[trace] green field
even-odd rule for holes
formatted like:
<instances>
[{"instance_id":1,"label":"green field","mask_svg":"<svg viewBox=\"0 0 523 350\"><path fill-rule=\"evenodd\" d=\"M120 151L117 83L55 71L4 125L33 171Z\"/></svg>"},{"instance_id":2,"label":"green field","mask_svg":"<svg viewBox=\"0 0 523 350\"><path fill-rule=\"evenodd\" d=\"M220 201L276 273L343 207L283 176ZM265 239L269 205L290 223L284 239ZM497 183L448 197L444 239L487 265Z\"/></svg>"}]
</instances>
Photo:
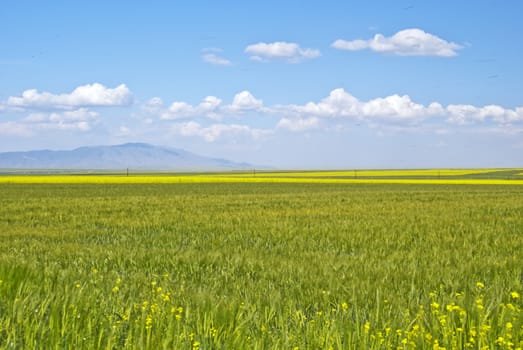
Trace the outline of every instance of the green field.
<instances>
[{"instance_id":1,"label":"green field","mask_svg":"<svg viewBox=\"0 0 523 350\"><path fill-rule=\"evenodd\" d=\"M410 184L348 183L321 183L317 181L246 181L255 178L282 179L281 173L245 175L233 182L235 175L205 175L214 181L190 181L200 175L185 175L187 181L173 180L163 184L160 176L138 183L125 183L129 177L91 176L91 183L66 183L75 176L40 176L46 181L13 181L28 176L0 176L0 348L5 349L372 349L512 349L523 348L523 188L517 178L522 170L500 170L497 179L488 170L467 176L468 185L444 181L443 176L461 177L465 174L429 174L434 183L417 184L412 174ZM320 175L322 180L353 180L346 174ZM494 180L503 181L504 185L485 185ZM107 178L125 179L111 182L98 180ZM304 177L297 173L290 176L293 180Z\"/></svg>"}]
</instances>

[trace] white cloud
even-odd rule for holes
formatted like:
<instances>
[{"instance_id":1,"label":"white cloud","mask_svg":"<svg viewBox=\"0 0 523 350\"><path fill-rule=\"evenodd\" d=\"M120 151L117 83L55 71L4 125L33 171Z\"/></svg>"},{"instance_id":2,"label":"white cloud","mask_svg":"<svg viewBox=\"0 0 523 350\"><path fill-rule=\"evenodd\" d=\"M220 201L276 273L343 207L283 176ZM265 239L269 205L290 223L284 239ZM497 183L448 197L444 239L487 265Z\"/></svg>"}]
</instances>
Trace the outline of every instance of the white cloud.
<instances>
[{"instance_id":1,"label":"white cloud","mask_svg":"<svg viewBox=\"0 0 523 350\"><path fill-rule=\"evenodd\" d=\"M27 122L41 122L46 121L58 123L63 123L83 121L88 121L97 119L100 115L96 112L90 111L85 108L81 108L77 110L67 111L59 113L34 113L27 116L24 120Z\"/></svg>"},{"instance_id":2,"label":"white cloud","mask_svg":"<svg viewBox=\"0 0 523 350\"><path fill-rule=\"evenodd\" d=\"M200 109L205 112L214 111L219 107L222 101L222 100L214 96L207 96L203 100L198 107Z\"/></svg>"},{"instance_id":3,"label":"white cloud","mask_svg":"<svg viewBox=\"0 0 523 350\"><path fill-rule=\"evenodd\" d=\"M515 122L523 121L523 107L519 107L515 109L506 109L497 105L489 105L481 107L478 107L470 105L448 105L446 110L447 121L452 124L464 125L467 124L480 123L489 119L499 124L509 124Z\"/></svg>"},{"instance_id":4,"label":"white cloud","mask_svg":"<svg viewBox=\"0 0 523 350\"><path fill-rule=\"evenodd\" d=\"M460 105L452 104L445 107L436 101L426 105L414 102L408 95L393 95L372 99L368 101L361 101L341 88L334 90L326 97L318 102L309 102L303 105L280 105L267 109L288 116L278 122L278 127L296 131L305 130L317 126L316 121L308 118L341 118L357 120L373 125L391 124L415 126L431 118L443 120L450 124L461 125L477 124L489 121L499 125L509 125L513 123L523 122L523 107L508 109L498 105L490 105L479 107L471 105Z\"/></svg>"},{"instance_id":5,"label":"white cloud","mask_svg":"<svg viewBox=\"0 0 523 350\"><path fill-rule=\"evenodd\" d=\"M70 130L87 131L91 130L93 123L98 122L99 114L96 112L90 111L84 107L77 110L68 111L57 113L56 112L50 113L33 113L24 118L20 124L32 130Z\"/></svg>"},{"instance_id":6,"label":"white cloud","mask_svg":"<svg viewBox=\"0 0 523 350\"><path fill-rule=\"evenodd\" d=\"M208 53L201 56L201 57L203 61L214 65L223 66L229 66L233 63L231 61L225 58L221 57L216 54L212 53Z\"/></svg>"},{"instance_id":7,"label":"white cloud","mask_svg":"<svg viewBox=\"0 0 523 350\"><path fill-rule=\"evenodd\" d=\"M372 39L366 40L361 39L349 41L338 39L331 46L338 49L353 51L368 49L380 53L397 55L402 56L433 56L446 57L457 56L457 51L463 47L453 42L449 42L434 35L417 28L401 30L389 38L381 34L376 34Z\"/></svg>"},{"instance_id":8,"label":"white cloud","mask_svg":"<svg viewBox=\"0 0 523 350\"><path fill-rule=\"evenodd\" d=\"M33 133L31 129L28 125L22 123L11 121L7 121L9 122L0 122L0 135L6 136L10 136L29 137L33 135Z\"/></svg>"},{"instance_id":9,"label":"white cloud","mask_svg":"<svg viewBox=\"0 0 523 350\"><path fill-rule=\"evenodd\" d=\"M308 48L303 49L297 43L279 42L267 43L261 42L259 43L250 45L245 48L245 52L251 55L250 58L256 61L267 61L273 59L281 59L291 63L298 63L306 59L310 59L318 57L321 55L319 50Z\"/></svg>"},{"instance_id":10,"label":"white cloud","mask_svg":"<svg viewBox=\"0 0 523 350\"><path fill-rule=\"evenodd\" d=\"M255 110L259 109L263 107L263 101L254 97L249 91L244 90L238 93L234 96L232 104L229 107L230 110L235 111L240 111Z\"/></svg>"},{"instance_id":11,"label":"white cloud","mask_svg":"<svg viewBox=\"0 0 523 350\"><path fill-rule=\"evenodd\" d=\"M180 119L192 117L201 116L207 117L211 119L219 119L220 115L218 114L218 110L220 106L222 101L218 98L214 96L206 96L203 100L199 105L195 106L189 104L185 102L173 102L170 106L167 111L163 112L160 116L161 119L171 120L174 119Z\"/></svg>"},{"instance_id":12,"label":"white cloud","mask_svg":"<svg viewBox=\"0 0 523 350\"><path fill-rule=\"evenodd\" d=\"M146 102L146 103L142 105L141 109L148 113L153 114L160 112L160 111L163 106L163 100L159 97L154 97L150 99Z\"/></svg>"},{"instance_id":13,"label":"white cloud","mask_svg":"<svg viewBox=\"0 0 523 350\"><path fill-rule=\"evenodd\" d=\"M308 118L296 118L292 119L288 118L282 118L278 123L276 127L280 129L286 129L295 132L299 132L316 129L320 128L320 119L316 117L310 117Z\"/></svg>"},{"instance_id":14,"label":"white cloud","mask_svg":"<svg viewBox=\"0 0 523 350\"><path fill-rule=\"evenodd\" d=\"M226 116L237 116L250 112L258 116L281 117L274 128L279 129L284 129L295 132L324 128L326 124L321 120L330 119L337 119L339 123L348 120L365 123L371 127L382 126L386 125L412 129L416 126L422 126L427 120L432 127L445 121L449 124L464 125L489 121L498 124L509 124L523 121L523 107L508 109L495 105L491 105L480 107L469 105L452 105L444 106L437 102L423 104L412 100L410 96L395 94L363 101L342 89L338 88L331 91L329 95L317 102L309 102L302 105L290 104L286 105L264 106L263 101L255 97L248 91L241 91L234 96L231 104L223 105L221 99L214 96L208 96L195 106L182 101L175 102L159 117L171 120L204 117L216 120L221 120ZM216 124L211 128L204 128L197 124L178 124L179 130L185 134L195 131L191 129L198 125L197 134L208 140L213 139L219 134L233 130L229 128L222 129L224 124Z\"/></svg>"},{"instance_id":15,"label":"white cloud","mask_svg":"<svg viewBox=\"0 0 523 350\"><path fill-rule=\"evenodd\" d=\"M204 117L215 120L221 120L226 115L240 115L243 113L250 111L261 111L263 108L263 101L254 97L250 92L245 90L236 94L233 98L232 104L226 105L222 105L222 100L214 96L207 96L196 106L190 104L182 101L177 101L172 103L167 110L160 114L160 118L166 120L182 119L196 117Z\"/></svg>"},{"instance_id":16,"label":"white cloud","mask_svg":"<svg viewBox=\"0 0 523 350\"><path fill-rule=\"evenodd\" d=\"M393 95L383 98L378 98L370 100L366 102L359 100L355 97L341 88L332 91L328 96L317 103L311 102L304 105L294 105L278 106L276 109L284 113L292 113L300 116L304 115L320 117L342 117L358 119L380 119L384 121L391 121L418 122L430 116L436 115L442 112L442 106L436 103L431 104L427 107L412 101L408 95Z\"/></svg>"},{"instance_id":17,"label":"white cloud","mask_svg":"<svg viewBox=\"0 0 523 350\"><path fill-rule=\"evenodd\" d=\"M203 138L207 142L213 142L222 137L247 136L258 138L273 133L269 130L251 128L251 126L234 124L214 124L207 127L202 126L198 123L193 121L182 123L172 125L172 133L183 136L195 136Z\"/></svg>"},{"instance_id":18,"label":"white cloud","mask_svg":"<svg viewBox=\"0 0 523 350\"><path fill-rule=\"evenodd\" d=\"M24 91L20 97L9 97L7 101L7 106L19 107L68 109L77 107L100 106L117 106L128 105L132 103L132 94L124 83L112 89L98 83L94 83L77 87L70 94L54 94L47 92L40 92L35 89L31 89Z\"/></svg>"}]
</instances>

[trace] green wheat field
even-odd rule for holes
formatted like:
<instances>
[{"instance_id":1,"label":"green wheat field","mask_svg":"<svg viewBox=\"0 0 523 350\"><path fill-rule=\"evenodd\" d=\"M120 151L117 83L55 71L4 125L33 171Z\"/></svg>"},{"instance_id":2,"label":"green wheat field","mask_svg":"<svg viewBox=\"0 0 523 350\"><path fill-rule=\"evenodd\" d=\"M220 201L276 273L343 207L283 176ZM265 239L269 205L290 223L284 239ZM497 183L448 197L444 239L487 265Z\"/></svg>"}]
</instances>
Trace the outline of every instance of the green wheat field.
<instances>
[{"instance_id":1,"label":"green wheat field","mask_svg":"<svg viewBox=\"0 0 523 350\"><path fill-rule=\"evenodd\" d=\"M53 175L8 173L0 176L0 349L469 349L522 349L523 345L523 169L438 170L415 171L259 172L208 174L65 174Z\"/></svg>"}]
</instances>

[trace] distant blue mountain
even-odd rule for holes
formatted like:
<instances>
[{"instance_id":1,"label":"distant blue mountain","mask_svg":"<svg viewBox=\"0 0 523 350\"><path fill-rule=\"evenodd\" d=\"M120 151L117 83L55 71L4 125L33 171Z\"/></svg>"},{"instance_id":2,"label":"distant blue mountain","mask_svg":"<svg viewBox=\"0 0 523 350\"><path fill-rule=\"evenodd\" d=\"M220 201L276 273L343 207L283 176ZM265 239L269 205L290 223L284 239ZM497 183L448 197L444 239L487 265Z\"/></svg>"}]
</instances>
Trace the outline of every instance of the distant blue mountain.
<instances>
[{"instance_id":1,"label":"distant blue mountain","mask_svg":"<svg viewBox=\"0 0 523 350\"><path fill-rule=\"evenodd\" d=\"M193 171L232 170L253 169L253 165L246 163L238 163L223 159L205 157L180 149L154 146L146 143L127 143L122 145L86 147L82 147L72 150L57 151L47 150L42 150L22 152L10 152L0 153L0 168L9 169L123 169L127 168L139 170L164 170Z\"/></svg>"}]
</instances>

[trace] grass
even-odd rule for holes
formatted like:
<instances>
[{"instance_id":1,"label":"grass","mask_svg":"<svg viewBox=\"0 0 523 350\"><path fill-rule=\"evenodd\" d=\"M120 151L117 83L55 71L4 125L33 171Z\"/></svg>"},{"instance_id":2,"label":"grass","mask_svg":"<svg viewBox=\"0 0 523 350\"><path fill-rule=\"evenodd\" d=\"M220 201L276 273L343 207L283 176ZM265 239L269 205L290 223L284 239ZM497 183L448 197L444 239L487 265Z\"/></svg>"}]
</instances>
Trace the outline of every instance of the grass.
<instances>
[{"instance_id":1,"label":"grass","mask_svg":"<svg viewBox=\"0 0 523 350\"><path fill-rule=\"evenodd\" d=\"M353 349L518 348L523 346L523 236L523 186L341 183L268 183L251 181L228 183L82 183L0 183L0 348L149 349Z\"/></svg>"}]
</instances>

